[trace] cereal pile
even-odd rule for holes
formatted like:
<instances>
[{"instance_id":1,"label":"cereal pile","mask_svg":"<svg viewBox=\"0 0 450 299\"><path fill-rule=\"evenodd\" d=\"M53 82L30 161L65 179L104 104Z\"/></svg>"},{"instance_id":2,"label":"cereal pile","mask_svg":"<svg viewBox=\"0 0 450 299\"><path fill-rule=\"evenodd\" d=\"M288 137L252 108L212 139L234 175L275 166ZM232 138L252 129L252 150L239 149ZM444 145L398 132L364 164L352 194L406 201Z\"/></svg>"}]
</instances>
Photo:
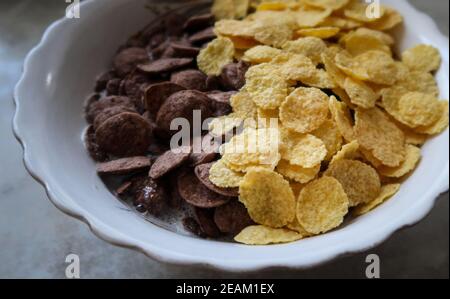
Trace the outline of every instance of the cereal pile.
<instances>
[{"instance_id":1,"label":"cereal pile","mask_svg":"<svg viewBox=\"0 0 450 299\"><path fill-rule=\"evenodd\" d=\"M438 50L428 45L420 45L404 51L399 58L394 55L395 40L389 31L402 23L402 16L395 10L382 6L376 19L368 14L370 7L356 0L215 0L210 13L187 17L180 12L168 12L129 40L114 57L113 68L98 79L95 93L86 105L86 117L90 125L86 137L88 150L97 162L99 175L120 177L121 184L114 191L123 200L131 200L140 212L161 215L167 210L187 206L194 212L182 220L186 229L199 236L214 238L231 235L239 243L258 245L290 242L328 232L340 226L347 215L363 215L392 197L400 188L400 184L418 165L421 155L420 147L431 137L444 131L448 125L448 101L438 99L439 90L433 75L442 62ZM208 130L193 138L190 145L170 149L170 139L177 132L170 129L173 119L184 118L193 124L193 111L201 111L202 120L212 117ZM203 145L200 153L194 151L195 144Z\"/></svg>"},{"instance_id":2,"label":"cereal pile","mask_svg":"<svg viewBox=\"0 0 450 299\"><path fill-rule=\"evenodd\" d=\"M355 216L365 214L391 197L399 190L401 182L415 169L421 157L420 148L430 136L441 133L448 126L448 102L438 99L439 91L432 73L439 68L441 61L439 52L430 45L420 45L404 51L397 60L394 54L395 39L387 31L403 23L401 15L391 8L381 6L379 18L367 18L368 6L357 1L294 1L234 1L216 0L213 8L219 21L215 23L214 32L219 36L202 50L197 58L200 69L207 74L215 74L235 57L250 63L244 87L231 98L232 113L214 120L210 125L212 135L225 134L240 124L245 129L221 147L221 159L210 168L210 181L217 186L239 188L239 201L243 203L255 225L246 228L234 238L238 242L256 245L289 242L327 232L339 226L350 211ZM245 2L255 8L255 12L242 16L242 5L232 6L232 2ZM236 144L242 144L245 150L236 152ZM269 125L270 119L276 119L275 127Z\"/></svg>"}]
</instances>

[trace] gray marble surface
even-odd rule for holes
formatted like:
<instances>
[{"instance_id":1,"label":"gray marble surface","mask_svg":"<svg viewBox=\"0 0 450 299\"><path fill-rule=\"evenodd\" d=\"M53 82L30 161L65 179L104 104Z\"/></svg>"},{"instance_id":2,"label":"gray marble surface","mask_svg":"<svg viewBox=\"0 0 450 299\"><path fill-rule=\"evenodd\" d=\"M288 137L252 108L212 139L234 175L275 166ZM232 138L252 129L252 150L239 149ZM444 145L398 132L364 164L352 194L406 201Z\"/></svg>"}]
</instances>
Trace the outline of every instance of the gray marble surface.
<instances>
[{"instance_id":1,"label":"gray marble surface","mask_svg":"<svg viewBox=\"0 0 450 299\"><path fill-rule=\"evenodd\" d=\"M206 269L167 265L152 260L139 253L126 249L115 247L96 238L84 224L65 215L54 207L47 199L43 188L28 175L23 166L21 158L22 150L12 135L11 124L14 107L12 100L12 89L20 75L23 60L27 52L37 43L46 27L54 20L62 16L66 5L65 0L0 0L0 205L0 278L63 278L65 271L65 257L70 253L77 253L81 258L81 278L337 278L363 278L365 271L365 257L370 253L377 253L381 259L381 275L385 278L449 278L449 197L448 193L442 195L431 213L421 223L397 233L382 245L367 252L342 258L317 268L301 271L291 271L282 269L253 273L224 273ZM449 25L449 0L410 0L413 4L433 17L443 32L448 35Z\"/></svg>"}]
</instances>

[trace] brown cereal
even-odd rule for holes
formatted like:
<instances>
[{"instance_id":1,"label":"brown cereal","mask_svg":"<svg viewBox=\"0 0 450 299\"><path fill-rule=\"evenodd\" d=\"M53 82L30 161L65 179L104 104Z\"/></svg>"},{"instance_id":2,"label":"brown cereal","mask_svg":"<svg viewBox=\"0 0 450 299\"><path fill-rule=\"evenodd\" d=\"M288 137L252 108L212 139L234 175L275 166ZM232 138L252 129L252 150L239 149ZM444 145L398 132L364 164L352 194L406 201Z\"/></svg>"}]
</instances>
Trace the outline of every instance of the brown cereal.
<instances>
[{"instance_id":1,"label":"brown cereal","mask_svg":"<svg viewBox=\"0 0 450 299\"><path fill-rule=\"evenodd\" d=\"M218 227L217 226L214 221L214 209L207 209L195 207L194 210L196 218L201 230L203 231L205 235L212 238L216 238L220 236L221 234Z\"/></svg>"},{"instance_id":2,"label":"brown cereal","mask_svg":"<svg viewBox=\"0 0 450 299\"><path fill-rule=\"evenodd\" d=\"M203 185L198 179L193 172L188 170L180 174L178 178L178 189L181 196L185 201L194 206L201 208L212 208L220 206L225 204L232 198L215 193Z\"/></svg>"},{"instance_id":3,"label":"brown cereal","mask_svg":"<svg viewBox=\"0 0 450 299\"><path fill-rule=\"evenodd\" d=\"M144 98L145 108L149 111L150 115L153 119L156 119L156 116L161 106L165 101L169 97L173 94L185 89L183 87L174 83L170 82L161 82L163 83L158 83L148 86L144 93Z\"/></svg>"},{"instance_id":4,"label":"brown cereal","mask_svg":"<svg viewBox=\"0 0 450 299\"><path fill-rule=\"evenodd\" d=\"M109 175L118 175L127 174L148 169L151 165L151 161L148 157L142 156L136 156L138 157L121 158L123 159L114 160L97 164L97 172L102 175L106 174Z\"/></svg>"},{"instance_id":5,"label":"brown cereal","mask_svg":"<svg viewBox=\"0 0 450 299\"><path fill-rule=\"evenodd\" d=\"M140 64L148 62L149 58L146 50L143 48L131 47L133 48L127 48L118 53L115 57L113 63L115 71L121 78L125 76L132 71Z\"/></svg>"},{"instance_id":6,"label":"brown cereal","mask_svg":"<svg viewBox=\"0 0 450 299\"><path fill-rule=\"evenodd\" d=\"M163 58L158 60L151 62L147 64L142 64L138 65L138 69L146 73L151 74L158 74L166 72L174 71L174 70L189 66L194 61L190 58Z\"/></svg>"},{"instance_id":7,"label":"brown cereal","mask_svg":"<svg viewBox=\"0 0 450 299\"><path fill-rule=\"evenodd\" d=\"M131 113L125 112L111 117L102 123L102 125L95 132L97 142L102 149L113 155L120 157L132 156L145 154L150 144L151 128L149 122L139 115L135 113Z\"/></svg>"},{"instance_id":8,"label":"brown cereal","mask_svg":"<svg viewBox=\"0 0 450 299\"><path fill-rule=\"evenodd\" d=\"M204 93L192 90L184 90L173 94L162 104L157 114L156 123L159 129L166 134L171 135L176 132L170 130L170 126L173 119L180 118L184 118L189 120L192 125L193 114L193 110L200 110L202 119L203 120L213 115L213 109L210 98Z\"/></svg>"},{"instance_id":9,"label":"brown cereal","mask_svg":"<svg viewBox=\"0 0 450 299\"><path fill-rule=\"evenodd\" d=\"M149 172L149 176L154 179L158 179L165 175L176 168L180 167L184 163L189 159L192 149L189 147L181 147L176 149L172 149L167 151L156 159L151 168Z\"/></svg>"},{"instance_id":10,"label":"brown cereal","mask_svg":"<svg viewBox=\"0 0 450 299\"><path fill-rule=\"evenodd\" d=\"M239 63L231 63L224 66L220 75L220 82L222 86L227 90L240 90L244 86L245 82L245 75L250 65L242 61L237 62Z\"/></svg>"},{"instance_id":11,"label":"brown cereal","mask_svg":"<svg viewBox=\"0 0 450 299\"><path fill-rule=\"evenodd\" d=\"M220 231L224 233L230 233L233 235L235 235L247 227L254 224L247 211L247 210L243 204L236 200L233 200L228 203L222 206L216 208L214 215L214 220Z\"/></svg>"},{"instance_id":12,"label":"brown cereal","mask_svg":"<svg viewBox=\"0 0 450 299\"><path fill-rule=\"evenodd\" d=\"M171 76L170 81L186 89L204 91L206 91L206 82L207 76L203 73L197 70L191 69L193 70L185 70L173 73Z\"/></svg>"}]
</instances>

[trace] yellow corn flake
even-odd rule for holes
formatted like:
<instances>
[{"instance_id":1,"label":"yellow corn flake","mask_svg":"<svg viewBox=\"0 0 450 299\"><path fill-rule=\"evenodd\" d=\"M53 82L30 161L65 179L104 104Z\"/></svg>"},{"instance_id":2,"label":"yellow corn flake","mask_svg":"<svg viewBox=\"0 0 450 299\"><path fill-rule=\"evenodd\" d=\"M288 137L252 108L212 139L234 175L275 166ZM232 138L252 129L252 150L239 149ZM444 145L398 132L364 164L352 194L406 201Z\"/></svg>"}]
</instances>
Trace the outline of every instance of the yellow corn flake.
<instances>
[{"instance_id":1,"label":"yellow corn flake","mask_svg":"<svg viewBox=\"0 0 450 299\"><path fill-rule=\"evenodd\" d=\"M300 193L301 189L302 190L305 185L297 182L292 182L291 180L290 185L290 186L293 191L295 197L297 198ZM288 226L289 228L289 223ZM295 223L295 220L294 221Z\"/></svg>"},{"instance_id":2,"label":"yellow corn flake","mask_svg":"<svg viewBox=\"0 0 450 299\"><path fill-rule=\"evenodd\" d=\"M319 26L332 27L337 27L343 30L350 30L362 26L362 23L354 20L342 18L337 16L329 16L323 21L319 24Z\"/></svg>"},{"instance_id":3,"label":"yellow corn flake","mask_svg":"<svg viewBox=\"0 0 450 299\"><path fill-rule=\"evenodd\" d=\"M367 109L375 107L376 100L378 99L378 96L371 88L361 81L348 77L344 83L344 88L350 99L353 104L359 107Z\"/></svg>"},{"instance_id":4,"label":"yellow corn flake","mask_svg":"<svg viewBox=\"0 0 450 299\"><path fill-rule=\"evenodd\" d=\"M419 148L413 145L406 145L406 157L404 161L399 166L394 168L383 166L377 169L382 176L388 177L399 178L404 176L413 171L419 161L421 157L421 152Z\"/></svg>"},{"instance_id":5,"label":"yellow corn flake","mask_svg":"<svg viewBox=\"0 0 450 299\"><path fill-rule=\"evenodd\" d=\"M296 216L293 221L289 223L288 223L286 227L290 230L294 231L298 233L304 238L306 238L311 236L314 235L310 233L303 228L299 222L298 221Z\"/></svg>"},{"instance_id":6,"label":"yellow corn flake","mask_svg":"<svg viewBox=\"0 0 450 299\"><path fill-rule=\"evenodd\" d=\"M280 160L277 166L276 170L286 178L302 184L307 183L317 177L320 170L320 165L310 168L304 168L300 166L290 164L287 160Z\"/></svg>"},{"instance_id":7,"label":"yellow corn flake","mask_svg":"<svg viewBox=\"0 0 450 299\"><path fill-rule=\"evenodd\" d=\"M367 81L369 81L378 84L389 85L393 85L397 80L401 79L403 75L399 69L398 66L393 59L390 54L377 50L370 50L354 58L354 63L366 69L367 77Z\"/></svg>"},{"instance_id":8,"label":"yellow corn flake","mask_svg":"<svg viewBox=\"0 0 450 299\"><path fill-rule=\"evenodd\" d=\"M396 82L396 87L401 87L409 91L415 91L434 95L439 97L439 89L436 81L432 74L427 72L415 71L408 71L403 74L401 78Z\"/></svg>"},{"instance_id":9,"label":"yellow corn flake","mask_svg":"<svg viewBox=\"0 0 450 299\"><path fill-rule=\"evenodd\" d=\"M228 115L215 118L208 124L208 129L211 135L215 136L216 137L220 137L224 136L233 132L233 130L241 125L243 121L243 118L235 114L232 114Z\"/></svg>"},{"instance_id":10,"label":"yellow corn flake","mask_svg":"<svg viewBox=\"0 0 450 299\"><path fill-rule=\"evenodd\" d=\"M431 72L436 70L440 67L441 61L441 57L438 49L429 45L418 45L403 52L402 55L402 62L412 70L426 72Z\"/></svg>"},{"instance_id":11,"label":"yellow corn flake","mask_svg":"<svg viewBox=\"0 0 450 299\"><path fill-rule=\"evenodd\" d=\"M236 50L241 50L239 51L246 50L247 50L260 44L254 39L252 38L233 36L229 36L226 38L228 38L232 41L234 46Z\"/></svg>"},{"instance_id":12,"label":"yellow corn flake","mask_svg":"<svg viewBox=\"0 0 450 299\"><path fill-rule=\"evenodd\" d=\"M350 4L345 7L344 11L344 15L349 18L358 21L362 22L367 23L373 22L378 20L383 16L385 12L385 8L382 6L380 6L379 13L379 15L371 14L369 13L370 7L366 4L362 3L358 1L351 1Z\"/></svg>"},{"instance_id":13,"label":"yellow corn flake","mask_svg":"<svg viewBox=\"0 0 450 299\"><path fill-rule=\"evenodd\" d=\"M438 134L446 130L449 124L449 108L448 101L442 100L444 101L440 101L441 111L441 113L438 121L435 123L429 126L425 127L418 127L414 129L417 133L423 134L434 135Z\"/></svg>"},{"instance_id":14,"label":"yellow corn flake","mask_svg":"<svg viewBox=\"0 0 450 299\"><path fill-rule=\"evenodd\" d=\"M248 11L249 5L250 0L214 0L213 4L211 8L211 12L213 13L217 20L226 19L241 18L246 16Z\"/></svg>"},{"instance_id":15,"label":"yellow corn flake","mask_svg":"<svg viewBox=\"0 0 450 299\"><path fill-rule=\"evenodd\" d=\"M323 52L321 56L321 59L330 78L334 81L336 85L342 88L344 85L344 81L345 83L346 76L336 65L334 59L335 56L331 53L327 51L328 52Z\"/></svg>"},{"instance_id":16,"label":"yellow corn flake","mask_svg":"<svg viewBox=\"0 0 450 299\"><path fill-rule=\"evenodd\" d=\"M232 19L235 17L234 0L214 0L213 4L211 8L211 12L213 13L217 20L226 19Z\"/></svg>"},{"instance_id":17,"label":"yellow corn flake","mask_svg":"<svg viewBox=\"0 0 450 299\"><path fill-rule=\"evenodd\" d=\"M337 161L347 159L347 160L351 160L355 159L359 157L359 146L358 142L355 140L351 142L346 144L333 156L331 161L330 164L332 164L336 162Z\"/></svg>"},{"instance_id":18,"label":"yellow corn flake","mask_svg":"<svg viewBox=\"0 0 450 299\"><path fill-rule=\"evenodd\" d=\"M303 188L299 196L297 204L296 213L297 219L301 226L309 233L314 234L324 233L337 227L343 222L344 216L348 213L349 201L342 185L335 179L331 177L323 177L310 183Z\"/></svg>"},{"instance_id":19,"label":"yellow corn flake","mask_svg":"<svg viewBox=\"0 0 450 299\"><path fill-rule=\"evenodd\" d=\"M225 163L221 160L219 160L211 166L209 173L209 178L212 183L218 187L229 188L239 187L240 184L243 179L243 174L234 171L227 167Z\"/></svg>"},{"instance_id":20,"label":"yellow corn flake","mask_svg":"<svg viewBox=\"0 0 450 299\"><path fill-rule=\"evenodd\" d=\"M280 106L286 97L288 85L284 76L281 75L275 66L267 63L260 64L250 67L246 74L246 83L245 88L250 95L257 106L264 109L274 109Z\"/></svg>"},{"instance_id":21,"label":"yellow corn flake","mask_svg":"<svg viewBox=\"0 0 450 299\"><path fill-rule=\"evenodd\" d=\"M282 124L287 128L300 133L309 133L316 129L318 129L327 118L328 114L328 103L327 105L328 96L317 88L302 88L302 87L294 90L286 99L282 104L280 108L280 119Z\"/></svg>"},{"instance_id":22,"label":"yellow corn flake","mask_svg":"<svg viewBox=\"0 0 450 299\"><path fill-rule=\"evenodd\" d=\"M283 140L283 145L281 148L281 155L282 159L289 161L290 164L300 166L306 168L311 168L320 164L325 158L327 154L327 150L324 142L320 139L312 135L308 134L289 134L287 138Z\"/></svg>"},{"instance_id":23,"label":"yellow corn flake","mask_svg":"<svg viewBox=\"0 0 450 299\"><path fill-rule=\"evenodd\" d=\"M441 113L440 104L439 100L435 96L417 92L410 92L403 95L400 99L398 103L398 112L401 117L400 121L410 127L427 126L431 125L437 121L440 117Z\"/></svg>"},{"instance_id":24,"label":"yellow corn flake","mask_svg":"<svg viewBox=\"0 0 450 299\"><path fill-rule=\"evenodd\" d=\"M371 29L382 31L386 31L391 29L397 26L403 22L403 18L397 11L393 9L388 7L384 7L385 12L383 16L380 18L374 21L367 24L367 26Z\"/></svg>"},{"instance_id":25,"label":"yellow corn flake","mask_svg":"<svg viewBox=\"0 0 450 299\"><path fill-rule=\"evenodd\" d=\"M326 8L328 9L323 9L310 6L304 6L299 10L295 12L296 14L297 25L301 28L309 28L317 26L319 23L323 22L326 18L330 16L332 12L332 9Z\"/></svg>"},{"instance_id":26,"label":"yellow corn flake","mask_svg":"<svg viewBox=\"0 0 450 299\"><path fill-rule=\"evenodd\" d=\"M259 168L253 169L246 173L239 187L240 200L246 207L250 216L256 223L275 228L283 227L293 220L295 216L295 205L296 203L293 192L290 187L288 182L279 174L269 170Z\"/></svg>"},{"instance_id":27,"label":"yellow corn flake","mask_svg":"<svg viewBox=\"0 0 450 299\"><path fill-rule=\"evenodd\" d=\"M302 235L294 231L282 228L273 228L261 225L253 225L245 228L237 235L233 238L236 242L248 245L265 245L274 244L287 243L295 241L302 239Z\"/></svg>"},{"instance_id":28,"label":"yellow corn flake","mask_svg":"<svg viewBox=\"0 0 450 299\"><path fill-rule=\"evenodd\" d=\"M269 62L276 56L281 53L281 50L268 46L263 45L259 45L259 46L254 47L246 51L242 59L242 60L255 64L257 64Z\"/></svg>"},{"instance_id":29,"label":"yellow corn flake","mask_svg":"<svg viewBox=\"0 0 450 299\"><path fill-rule=\"evenodd\" d=\"M241 21L237 20L231 20L227 19L225 20L221 20L215 23L214 28L214 32L219 36L232 37L253 38L255 25L253 22L244 20Z\"/></svg>"},{"instance_id":30,"label":"yellow corn flake","mask_svg":"<svg viewBox=\"0 0 450 299\"><path fill-rule=\"evenodd\" d=\"M274 129L261 129L247 128L242 133L231 138L229 142L225 144L221 147L222 159L227 165L227 166L236 171L246 171L252 167L259 166L266 167L270 169L274 169L280 159L279 148L279 137L278 130Z\"/></svg>"},{"instance_id":31,"label":"yellow corn flake","mask_svg":"<svg viewBox=\"0 0 450 299\"><path fill-rule=\"evenodd\" d=\"M349 3L349 0L305 0L304 2L309 5L321 8L326 9L338 10L345 6Z\"/></svg>"},{"instance_id":32,"label":"yellow corn flake","mask_svg":"<svg viewBox=\"0 0 450 299\"><path fill-rule=\"evenodd\" d=\"M279 109L263 109L259 108L257 109L258 121L257 119L258 124L258 128L274 128L274 126L278 126L279 124Z\"/></svg>"},{"instance_id":33,"label":"yellow corn flake","mask_svg":"<svg viewBox=\"0 0 450 299\"><path fill-rule=\"evenodd\" d=\"M288 26L293 30L297 28L297 25L295 13L289 10L283 11L258 11L248 16L245 20L250 21L259 26L263 25L268 26Z\"/></svg>"},{"instance_id":34,"label":"yellow corn flake","mask_svg":"<svg viewBox=\"0 0 450 299\"><path fill-rule=\"evenodd\" d=\"M301 36L310 37L315 37L323 39L327 39L332 37L338 34L340 30L340 28L336 27L320 27L316 28L307 28L299 29L296 33Z\"/></svg>"},{"instance_id":35,"label":"yellow corn flake","mask_svg":"<svg viewBox=\"0 0 450 299\"><path fill-rule=\"evenodd\" d=\"M371 165L375 168L377 169L384 165L383 164L381 161L374 157L374 156L370 151L363 148L360 148L359 151L361 153L361 157L363 161Z\"/></svg>"},{"instance_id":36,"label":"yellow corn flake","mask_svg":"<svg viewBox=\"0 0 450 299\"><path fill-rule=\"evenodd\" d=\"M258 5L256 9L258 11L267 11L265 10L273 11L277 11L284 10L288 8L287 3L279 1L271 1L269 2L264 2Z\"/></svg>"},{"instance_id":37,"label":"yellow corn flake","mask_svg":"<svg viewBox=\"0 0 450 299\"><path fill-rule=\"evenodd\" d=\"M340 150L342 146L343 140L342 136L335 122L331 120L326 120L320 127L311 133L313 135L322 140L325 145L327 153L324 160L328 161Z\"/></svg>"},{"instance_id":38,"label":"yellow corn flake","mask_svg":"<svg viewBox=\"0 0 450 299\"><path fill-rule=\"evenodd\" d=\"M376 38L383 42L385 44L389 46L390 46L394 45L395 41L393 37L387 33L377 30L370 29L365 27L362 27L355 30L355 34L362 35L371 36Z\"/></svg>"},{"instance_id":39,"label":"yellow corn flake","mask_svg":"<svg viewBox=\"0 0 450 299\"><path fill-rule=\"evenodd\" d=\"M271 64L279 70L286 80L297 81L302 81L306 79L311 78L317 71L316 67L312 61L307 57L303 55L286 52L282 52L282 53L273 58Z\"/></svg>"},{"instance_id":40,"label":"yellow corn flake","mask_svg":"<svg viewBox=\"0 0 450 299\"><path fill-rule=\"evenodd\" d=\"M368 74L366 69L362 66L358 64L355 60L348 52L344 50L345 51L341 51L336 54L335 59L336 66L338 66L340 70L349 76L356 79L363 81L369 80L370 78Z\"/></svg>"},{"instance_id":41,"label":"yellow corn flake","mask_svg":"<svg viewBox=\"0 0 450 299\"><path fill-rule=\"evenodd\" d=\"M250 5L250 0L233 0L234 8L234 13L235 11L234 17L239 19L244 17L247 15Z\"/></svg>"},{"instance_id":42,"label":"yellow corn flake","mask_svg":"<svg viewBox=\"0 0 450 299\"><path fill-rule=\"evenodd\" d=\"M336 95L339 99L341 101L347 105L350 109L354 110L358 107L354 104L353 104L350 98L345 90L341 88L335 88L333 89L332 90L333 94ZM344 81L345 83L345 80Z\"/></svg>"},{"instance_id":43,"label":"yellow corn flake","mask_svg":"<svg viewBox=\"0 0 450 299\"><path fill-rule=\"evenodd\" d=\"M275 26L268 26L265 24L260 25L262 26L257 26L254 31L254 36L255 40L263 44L279 48L288 41L292 39L293 35L293 31L291 27L287 24L275 24Z\"/></svg>"},{"instance_id":44,"label":"yellow corn flake","mask_svg":"<svg viewBox=\"0 0 450 299\"><path fill-rule=\"evenodd\" d=\"M228 38L218 37L207 45L208 46L201 51L197 58L197 62L199 69L208 75L219 75L221 72L223 67L233 61L234 51L234 46L232 41Z\"/></svg>"},{"instance_id":45,"label":"yellow corn flake","mask_svg":"<svg viewBox=\"0 0 450 299\"><path fill-rule=\"evenodd\" d=\"M302 38L287 42L283 45L282 49L285 51L296 54L300 54L309 58L316 65L322 62L321 54L327 50L327 46L325 42L319 38L315 37L306 37Z\"/></svg>"},{"instance_id":46,"label":"yellow corn flake","mask_svg":"<svg viewBox=\"0 0 450 299\"><path fill-rule=\"evenodd\" d=\"M429 126L436 122L441 117L441 108L439 100L433 95L417 92L406 92L401 88L396 87L383 91L383 99L382 97L383 106L389 114L401 123L411 128L415 128L421 126Z\"/></svg>"},{"instance_id":47,"label":"yellow corn flake","mask_svg":"<svg viewBox=\"0 0 450 299\"><path fill-rule=\"evenodd\" d=\"M356 56L366 52L375 50L380 51L386 53L390 55L391 53L390 47L377 37L370 35L363 34L359 34L355 32L346 35L343 41L346 49L351 55Z\"/></svg>"},{"instance_id":48,"label":"yellow corn flake","mask_svg":"<svg viewBox=\"0 0 450 299\"><path fill-rule=\"evenodd\" d=\"M238 93L233 95L230 100L230 104L233 110L234 115L244 119L250 118L255 119L257 114L257 108L251 97L249 93L248 93L244 90L242 90Z\"/></svg>"},{"instance_id":49,"label":"yellow corn flake","mask_svg":"<svg viewBox=\"0 0 450 299\"><path fill-rule=\"evenodd\" d=\"M335 96L331 96L329 102L329 109L334 120L341 134L347 142L350 142L356 139L353 127L353 122L351 117L350 112L346 104L337 100Z\"/></svg>"},{"instance_id":50,"label":"yellow corn flake","mask_svg":"<svg viewBox=\"0 0 450 299\"><path fill-rule=\"evenodd\" d=\"M324 174L324 175L333 177L340 182L348 197L351 207L371 201L379 195L381 186L380 179L375 169L361 161L341 159L343 160L338 160L331 164Z\"/></svg>"},{"instance_id":51,"label":"yellow corn flake","mask_svg":"<svg viewBox=\"0 0 450 299\"><path fill-rule=\"evenodd\" d=\"M374 108L367 110L357 109L355 115L356 120L354 130L356 138L361 147L371 152L375 158L381 161L384 165L392 167L399 166L401 162L405 160L405 137L403 132L389 119L387 115L378 108Z\"/></svg>"},{"instance_id":52,"label":"yellow corn flake","mask_svg":"<svg viewBox=\"0 0 450 299\"><path fill-rule=\"evenodd\" d=\"M398 192L400 188L400 184L388 184L381 187L381 191L379 195L373 200L367 203L358 206L351 212L355 216L360 216L365 214L371 211L375 208L380 205L393 196Z\"/></svg>"}]
</instances>

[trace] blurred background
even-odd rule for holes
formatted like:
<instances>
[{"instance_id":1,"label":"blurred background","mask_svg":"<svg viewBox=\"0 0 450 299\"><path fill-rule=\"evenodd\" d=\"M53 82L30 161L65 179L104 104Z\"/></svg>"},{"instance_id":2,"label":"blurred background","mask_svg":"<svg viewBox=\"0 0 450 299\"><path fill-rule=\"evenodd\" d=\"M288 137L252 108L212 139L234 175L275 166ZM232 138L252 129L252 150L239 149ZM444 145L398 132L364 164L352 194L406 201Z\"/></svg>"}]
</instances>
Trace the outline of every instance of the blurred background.
<instances>
[{"instance_id":1,"label":"blurred background","mask_svg":"<svg viewBox=\"0 0 450 299\"><path fill-rule=\"evenodd\" d=\"M43 188L28 175L22 164L22 149L12 134L11 123L14 111L12 96L14 86L20 76L24 58L30 49L38 43L44 30L50 23L64 15L67 4L65 0L0 0L0 218L0 278L65 278L65 257L72 252L80 256L81 278L365 278L366 256L373 253L378 254L381 260L381 278L449 278L449 193L441 195L436 205L427 218L413 227L398 232L382 245L367 252L341 258L325 265L313 269L298 271L279 269L255 273L226 273L205 269L166 265L152 260L139 253L110 245L97 238L91 233L86 225L60 212L47 199ZM449 28L449 0L409 0L412 4L432 17L444 34L448 36Z\"/></svg>"}]
</instances>

